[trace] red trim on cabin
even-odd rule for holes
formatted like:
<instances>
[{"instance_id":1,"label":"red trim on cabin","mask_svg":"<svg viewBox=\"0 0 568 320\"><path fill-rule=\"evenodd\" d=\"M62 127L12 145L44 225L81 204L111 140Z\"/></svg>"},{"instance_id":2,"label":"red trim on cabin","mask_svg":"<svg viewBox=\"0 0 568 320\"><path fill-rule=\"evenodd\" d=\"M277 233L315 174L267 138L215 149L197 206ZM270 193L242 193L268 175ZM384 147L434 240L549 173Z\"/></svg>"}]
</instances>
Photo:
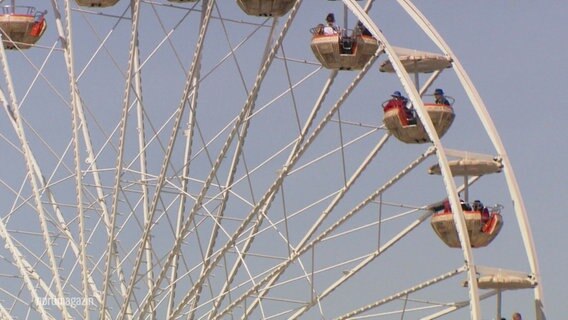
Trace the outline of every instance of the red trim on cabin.
<instances>
[{"instance_id":1,"label":"red trim on cabin","mask_svg":"<svg viewBox=\"0 0 568 320\"><path fill-rule=\"evenodd\" d=\"M36 37L40 36L45 25L45 19L42 18L41 20L34 23L30 31L30 35L34 37Z\"/></svg>"}]
</instances>

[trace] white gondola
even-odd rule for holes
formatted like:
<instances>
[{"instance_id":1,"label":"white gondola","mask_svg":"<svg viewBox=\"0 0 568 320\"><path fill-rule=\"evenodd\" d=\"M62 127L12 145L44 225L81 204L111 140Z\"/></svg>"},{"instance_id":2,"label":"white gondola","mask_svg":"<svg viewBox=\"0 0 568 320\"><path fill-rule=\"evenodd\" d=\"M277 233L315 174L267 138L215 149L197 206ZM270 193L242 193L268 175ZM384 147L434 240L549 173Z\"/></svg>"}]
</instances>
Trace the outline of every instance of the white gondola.
<instances>
[{"instance_id":1,"label":"white gondola","mask_svg":"<svg viewBox=\"0 0 568 320\"><path fill-rule=\"evenodd\" d=\"M77 4L81 6L88 7L108 7L113 6L120 0L76 0Z\"/></svg>"},{"instance_id":2,"label":"white gondola","mask_svg":"<svg viewBox=\"0 0 568 320\"><path fill-rule=\"evenodd\" d=\"M402 142L409 143L426 143L430 141L427 133L420 119L415 115L409 120L407 107L396 101L391 100L383 103L384 116L383 121L389 132ZM432 121L439 137L443 136L451 126L455 117L454 111L452 106L437 104L423 104Z\"/></svg>"},{"instance_id":3,"label":"white gondola","mask_svg":"<svg viewBox=\"0 0 568 320\"><path fill-rule=\"evenodd\" d=\"M484 207L480 201L476 201L471 205L467 203L468 189L467 176L479 176L488 174L501 172L503 166L501 162L496 158L484 155L480 156L471 153L472 158L465 158L449 161L448 163L452 176L463 176L465 181L465 189L466 199L461 205L471 246L475 248L483 247L489 245L499 233L503 225L503 219L501 213L502 206L498 205L490 207ZM452 213L448 199L440 204L433 205L431 209L436 212L432 217L431 224L435 232L442 241L451 248L460 248L460 242L453 213ZM439 164L429 167L429 174L441 174L441 170Z\"/></svg>"},{"instance_id":4,"label":"white gondola","mask_svg":"<svg viewBox=\"0 0 568 320\"><path fill-rule=\"evenodd\" d=\"M347 33L328 35L323 34L323 24L311 30L313 36L311 42L311 48L318 61L327 69L352 70L362 69L364 65L368 62L377 51L379 47L379 42L373 37L368 35L364 35L359 32L354 32L348 37Z\"/></svg>"},{"instance_id":5,"label":"white gondola","mask_svg":"<svg viewBox=\"0 0 568 320\"><path fill-rule=\"evenodd\" d=\"M424 143L431 142L424 128L423 124L413 111L412 114L403 104L398 104L391 100L383 103L384 115L384 123L387 128L396 138L406 143ZM393 47L398 59L407 72L415 74L415 80L417 87L419 82L418 77L419 73L429 73L451 67L451 61L447 56L439 54L397 47ZM434 104L423 104L433 123L439 137L442 137L450 127L455 117L453 109L453 98L447 97L450 101L450 105ZM380 64L380 72L394 73L395 71L391 60L387 60Z\"/></svg>"},{"instance_id":6,"label":"white gondola","mask_svg":"<svg viewBox=\"0 0 568 320\"><path fill-rule=\"evenodd\" d=\"M270 16L279 17L285 15L293 6L296 0L237 0L237 3L239 6L246 14L256 16Z\"/></svg>"},{"instance_id":7,"label":"white gondola","mask_svg":"<svg viewBox=\"0 0 568 320\"><path fill-rule=\"evenodd\" d=\"M500 211L500 206L490 208L486 208L480 211L466 210L463 211L471 246L474 248L484 247L490 244L499 233L503 225L503 220ZM434 214L431 220L431 225L438 237L447 245L452 248L460 248L461 246L452 211L447 207L442 211Z\"/></svg>"},{"instance_id":8,"label":"white gondola","mask_svg":"<svg viewBox=\"0 0 568 320\"><path fill-rule=\"evenodd\" d=\"M45 20L45 16L46 12L38 12L35 7L27 6L21 6L10 5L2 7L2 13L0 16L0 27L2 34L4 48L9 49L28 49L39 40L45 31L47 24Z\"/></svg>"}]
</instances>

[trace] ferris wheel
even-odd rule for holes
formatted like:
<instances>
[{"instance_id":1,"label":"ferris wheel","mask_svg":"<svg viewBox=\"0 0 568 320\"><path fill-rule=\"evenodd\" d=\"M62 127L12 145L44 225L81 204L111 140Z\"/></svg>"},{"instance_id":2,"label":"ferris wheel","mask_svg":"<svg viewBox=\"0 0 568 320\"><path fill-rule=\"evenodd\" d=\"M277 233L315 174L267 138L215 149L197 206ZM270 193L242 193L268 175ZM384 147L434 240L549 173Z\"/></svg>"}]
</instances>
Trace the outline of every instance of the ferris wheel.
<instances>
[{"instance_id":1,"label":"ferris wheel","mask_svg":"<svg viewBox=\"0 0 568 320\"><path fill-rule=\"evenodd\" d=\"M0 98L4 111L0 121L0 189L0 319L501 319L501 315L521 308L528 318L545 319L538 262L527 215L509 158L484 103L461 63L434 27L411 1L382 2L346 0L340 2L289 0L186 1L146 0L56 0L42 2L4 1L0 24L2 32ZM397 36L401 25L409 26L418 41L404 41Z\"/></svg>"}]
</instances>

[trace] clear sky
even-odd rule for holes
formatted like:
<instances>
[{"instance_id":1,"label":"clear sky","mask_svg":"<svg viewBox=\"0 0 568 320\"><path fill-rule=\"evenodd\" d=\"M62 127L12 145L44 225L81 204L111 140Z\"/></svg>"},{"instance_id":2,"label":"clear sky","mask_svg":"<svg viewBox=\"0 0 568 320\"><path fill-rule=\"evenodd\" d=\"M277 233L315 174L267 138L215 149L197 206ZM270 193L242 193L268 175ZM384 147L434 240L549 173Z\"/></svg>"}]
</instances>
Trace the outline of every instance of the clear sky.
<instances>
[{"instance_id":1,"label":"clear sky","mask_svg":"<svg viewBox=\"0 0 568 320\"><path fill-rule=\"evenodd\" d=\"M568 78L566 28L567 1L488 1L416 0L416 5L441 35L464 67L480 94L506 148L522 193L535 243L543 279L545 309L549 320L563 319L567 311L568 237L565 233L568 217L564 210L567 193L568 130L563 121L568 120L567 84ZM339 23L344 22L342 1L304 0L293 27L271 69L257 102L258 113L247 137L247 153L237 170L243 181L251 179L251 187L244 182L236 183L229 207L236 221L256 203L279 171L289 151L285 144L293 141L330 72L319 69L309 48L310 28L323 21L328 12L334 12ZM197 194L224 139L232 120L241 108L254 81L264 47L268 28L264 25L258 35L253 31L263 18L245 16L231 0L220 0L214 16L223 16L227 20L214 19L206 38L197 128L203 140L195 138L190 193ZM122 0L113 9L80 9L71 1L74 9L72 27L76 71L82 100L86 108L106 192L113 186L118 135L116 131L123 103L131 20L115 18L128 11L127 0ZM68 85L65 65L58 44L57 30L49 1L41 2L48 11L48 29L36 48L25 52L27 56L8 51L8 60L16 83L15 88L32 145L61 203L75 203L70 127ZM178 9L167 6L163 0L144 1L140 30L145 112L149 154L148 167L157 175L166 146L173 113L183 90L184 79L197 39L200 12L191 12L186 20L183 16L193 4L180 4ZM299 217L308 221L322 211L321 204L310 203L339 189L372 145L383 135L378 129L350 149L345 160L336 151L330 160L323 156L332 146L336 147L340 136L337 131L324 132L300 163L302 169L286 181L286 196L276 197L274 212L298 209L313 204L316 214ZM38 243L39 269L50 276L40 237L30 236L17 228L39 234L37 223L27 228L33 201L18 147L18 137L13 131L8 116L0 119L2 159L0 206L11 233L33 252ZM381 124L379 104L400 88L397 78L377 72L377 62L342 109L343 120L360 121L375 127ZM395 19L404 13L392 1L378 0L369 14L393 45L431 51L437 50L408 18ZM470 147L475 151L486 152L486 142L470 119L473 111L466 109L465 95L455 78L443 75L437 83L455 98L456 122L442 142L451 148ZM374 180L386 179L398 171L401 160L414 159L418 148L397 142L392 138L385 151L390 162L374 161L354 197L346 199L334 213L339 217L377 186ZM424 266L451 268L462 259L441 245L427 226L419 231L418 246L426 246L423 253L406 243L392 257L393 264L424 254ZM434 178L423 178L414 184L401 186L420 188L410 199L404 190L387 194L402 203L421 205L445 195L443 186L432 188ZM125 158L129 165L124 180L139 188L137 172L137 132L131 119ZM510 263L520 258L507 256L508 247L519 248L518 237L510 236L513 224L508 224L490 252L499 260ZM98 260L106 239L99 220L93 218L92 249L94 276L101 281L104 261ZM274 241L282 245L283 222L254 249L261 253L288 255L286 244L281 246L282 252L266 245ZM355 242L340 242L337 246L323 243L319 248L330 256L329 264L360 248ZM152 238L164 259L174 238L161 217L156 231L170 236ZM139 239L138 221L124 221L121 245L134 247ZM338 76L324 108L329 108L355 74L345 71ZM119 207L127 212L140 212L139 193L128 189ZM284 70L296 81L314 71L296 90L294 97L274 98L289 86ZM164 195L159 207L166 215L174 213L176 189L169 185L173 193ZM77 261L67 249L61 263L71 279L78 280L78 270L69 267ZM486 199L503 196L499 183L475 190ZM346 141L369 129L346 125L344 131ZM0 261L0 274L17 273L8 259ZM87 201L95 198L90 176L86 174ZM168 173L179 176L182 165L174 160ZM183 159L183 143L178 142L173 159ZM508 320L515 301L506 300L504 308ZM72 204L63 213L71 220L77 216ZM39 1L18 0L18 5L38 5ZM303 233L292 231L292 243L299 241ZM323 157L316 169L311 168L310 160ZM242 174L257 165L259 170L250 176ZM296 221L290 225L304 231L304 223ZM109 40L100 51L98 46L107 34ZM395 279L405 272L391 268ZM440 255L430 261L429 248ZM512 206L505 201L505 220ZM187 241L202 241L191 233ZM208 141L209 155L200 148ZM164 41L166 32L174 28L171 37ZM82 12L107 12L109 16ZM205 233L211 227L204 218ZM283 55L290 59L284 69ZM85 171L92 168L84 160ZM220 170L226 170L229 165L225 162ZM237 226L229 221L228 230ZM518 306L520 310L531 310L526 306ZM0 255L8 257L10 253L2 251ZM107 193L107 207L112 197ZM251 267L265 268L251 262ZM41 65L41 76L35 77ZM16 194L21 187L23 196ZM63 9L63 1L56 1Z\"/></svg>"}]
</instances>

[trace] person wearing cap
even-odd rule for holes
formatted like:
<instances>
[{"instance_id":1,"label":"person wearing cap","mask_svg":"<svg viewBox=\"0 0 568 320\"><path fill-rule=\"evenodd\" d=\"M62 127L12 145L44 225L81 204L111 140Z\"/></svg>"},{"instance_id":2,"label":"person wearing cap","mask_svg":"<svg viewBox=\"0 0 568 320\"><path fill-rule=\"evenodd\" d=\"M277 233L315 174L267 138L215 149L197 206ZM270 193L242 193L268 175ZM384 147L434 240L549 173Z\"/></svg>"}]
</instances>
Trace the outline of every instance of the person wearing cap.
<instances>
[{"instance_id":1,"label":"person wearing cap","mask_svg":"<svg viewBox=\"0 0 568 320\"><path fill-rule=\"evenodd\" d=\"M394 100L402 101L406 102L408 99L402 95L400 91L394 91L392 95L391 93L391 96L393 99Z\"/></svg>"},{"instance_id":2,"label":"person wearing cap","mask_svg":"<svg viewBox=\"0 0 568 320\"><path fill-rule=\"evenodd\" d=\"M329 13L326 18L326 23L328 24L324 27L323 31L324 35L334 35L339 33L339 26L338 28L335 24L335 18L333 13Z\"/></svg>"},{"instance_id":3,"label":"person wearing cap","mask_svg":"<svg viewBox=\"0 0 568 320\"><path fill-rule=\"evenodd\" d=\"M481 222L483 224L487 223L490 219L489 210L483 204L480 200L475 200L472 204L471 206L473 211L480 212Z\"/></svg>"},{"instance_id":4,"label":"person wearing cap","mask_svg":"<svg viewBox=\"0 0 568 320\"><path fill-rule=\"evenodd\" d=\"M408 98L404 97L401 93L400 91L394 91L392 95L390 96L393 98L389 102L399 107L402 107L406 115L407 120L410 125L416 124L416 117L412 109L407 106L408 104Z\"/></svg>"},{"instance_id":5,"label":"person wearing cap","mask_svg":"<svg viewBox=\"0 0 568 320\"><path fill-rule=\"evenodd\" d=\"M435 99L435 104L450 105L450 103L446 97L445 98L443 90L438 88L437 90L436 88L434 93Z\"/></svg>"},{"instance_id":6,"label":"person wearing cap","mask_svg":"<svg viewBox=\"0 0 568 320\"><path fill-rule=\"evenodd\" d=\"M479 200L475 200L472 205L472 210L475 211L481 212L483 211L484 207L483 203Z\"/></svg>"}]
</instances>

